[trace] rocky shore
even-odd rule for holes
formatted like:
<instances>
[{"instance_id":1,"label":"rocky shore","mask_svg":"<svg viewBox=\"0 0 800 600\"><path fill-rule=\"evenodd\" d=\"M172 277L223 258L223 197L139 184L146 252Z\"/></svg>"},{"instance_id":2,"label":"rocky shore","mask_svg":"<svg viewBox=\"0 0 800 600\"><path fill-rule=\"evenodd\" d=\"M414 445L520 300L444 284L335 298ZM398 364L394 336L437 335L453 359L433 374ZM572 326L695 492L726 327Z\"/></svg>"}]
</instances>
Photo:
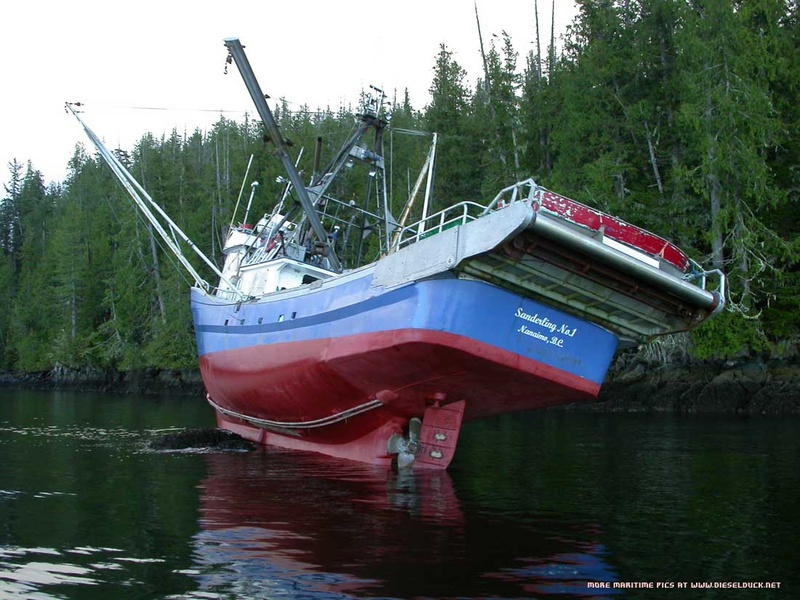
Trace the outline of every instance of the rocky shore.
<instances>
[{"instance_id":1,"label":"rocky shore","mask_svg":"<svg viewBox=\"0 0 800 600\"><path fill-rule=\"evenodd\" d=\"M742 359L735 361L709 361L678 364L655 364L635 358L627 359L623 356L617 359L609 372L597 402L570 406L583 410L641 412L674 412L701 413L720 412L744 414L800 414L800 362L797 358L780 360Z\"/></svg>"},{"instance_id":2,"label":"rocky shore","mask_svg":"<svg viewBox=\"0 0 800 600\"><path fill-rule=\"evenodd\" d=\"M66 390L132 394L172 395L189 396L194 395L205 396L204 388L199 372L194 370L147 369L132 371L121 371L88 367L72 368L58 363L52 370L29 373L18 373L4 372L0 373L0 386L23 389Z\"/></svg>"},{"instance_id":3,"label":"rocky shore","mask_svg":"<svg viewBox=\"0 0 800 600\"><path fill-rule=\"evenodd\" d=\"M660 412L766 414L800 414L800 356L782 360L742 359L735 361L715 361L675 363L665 364L646 360L637 355L622 355L616 359L609 372L597 402L569 404L569 410L621 412ZM35 373L0 373L0 386L31 389L48 389L181 396L205 396L205 391L198 371L192 370L151 369L125 372L94 368L72 368L58 364L53 370Z\"/></svg>"}]
</instances>

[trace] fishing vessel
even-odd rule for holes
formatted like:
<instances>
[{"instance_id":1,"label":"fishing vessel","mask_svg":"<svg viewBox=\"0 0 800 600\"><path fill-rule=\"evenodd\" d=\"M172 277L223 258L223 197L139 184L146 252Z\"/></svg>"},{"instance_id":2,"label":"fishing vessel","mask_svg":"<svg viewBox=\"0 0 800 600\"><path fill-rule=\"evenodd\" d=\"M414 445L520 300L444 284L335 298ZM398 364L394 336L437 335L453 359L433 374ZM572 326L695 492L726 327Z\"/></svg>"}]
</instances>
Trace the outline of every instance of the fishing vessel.
<instances>
[{"instance_id":1,"label":"fishing vessel","mask_svg":"<svg viewBox=\"0 0 800 600\"><path fill-rule=\"evenodd\" d=\"M113 172L192 276L191 303L201 374L219 426L256 442L401 468L447 468L454 456L462 423L473 419L596 398L615 352L665 334L689 330L724 308L725 276L719 270L706 271L672 243L656 235L546 189L530 178L507 187L486 203L462 200L429 215L437 137L432 133L427 156L399 217L389 210L383 93L375 87L366 96L352 133L324 169L319 167L319 146L308 182L298 169L238 39L227 39L228 62L236 65L287 175L284 199L254 224L247 223L256 186L253 182L243 221L231 226L224 248L224 264L219 268L198 249L83 122L73 106L68 105ZM338 195L355 166L366 172L359 185L365 202ZM216 286L204 280L182 251L188 245L219 277ZM424 186L421 216L412 223L408 217Z\"/></svg>"}]
</instances>

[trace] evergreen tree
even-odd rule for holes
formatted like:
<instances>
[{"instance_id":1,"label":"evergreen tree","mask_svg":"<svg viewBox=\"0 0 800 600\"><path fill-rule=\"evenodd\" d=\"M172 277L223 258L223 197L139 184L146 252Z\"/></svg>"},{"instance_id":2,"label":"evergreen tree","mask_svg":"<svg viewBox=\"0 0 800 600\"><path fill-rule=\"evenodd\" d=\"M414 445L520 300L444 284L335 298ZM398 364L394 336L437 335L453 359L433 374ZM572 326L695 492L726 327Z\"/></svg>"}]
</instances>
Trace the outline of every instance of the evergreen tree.
<instances>
[{"instance_id":1,"label":"evergreen tree","mask_svg":"<svg viewBox=\"0 0 800 600\"><path fill-rule=\"evenodd\" d=\"M504 31L502 35L502 47L499 52L493 43L486 60L485 85L479 88L483 92L475 96L475 113L480 116L475 121L488 136L486 147L488 155L485 160L487 167L483 175L483 188L484 196L492 197L502 188L513 184L524 177L521 166L522 142L520 128L518 92L521 84L521 78L517 71L517 54L514 49L509 35Z\"/></svg>"},{"instance_id":2,"label":"evergreen tree","mask_svg":"<svg viewBox=\"0 0 800 600\"><path fill-rule=\"evenodd\" d=\"M779 254L772 259L769 271L764 275L763 290L767 300L762 303L763 311L762 319L767 330L785 338L800 335L800 226L800 88L797 84L800 79L800 5L796 2L778 2L782 7L778 28L763 29L773 36L773 57L778 67L769 80L770 87L783 131L780 144L769 150L769 159L776 187L785 193L785 201L759 215L765 224L788 244L788 251Z\"/></svg>"},{"instance_id":3,"label":"evergreen tree","mask_svg":"<svg viewBox=\"0 0 800 600\"><path fill-rule=\"evenodd\" d=\"M632 26L635 17L628 3L617 3L610 0L584 0L579 3L579 14L571 28L567 41L559 88L560 109L552 131L551 146L554 157L550 186L610 212L632 218L632 199L628 197L638 189L630 180L633 174L632 164L637 153L631 137L627 110L641 77Z\"/></svg>"},{"instance_id":4,"label":"evergreen tree","mask_svg":"<svg viewBox=\"0 0 800 600\"><path fill-rule=\"evenodd\" d=\"M781 3L773 0L752 0L737 7L725 0L706 0L694 3L680 37L682 52L678 67L682 77L682 103L679 118L684 160L692 164L692 169L687 171L688 186L707 200L706 213L712 264L729 272L732 277L732 304L744 311L755 309L759 303L758 278L770 264L769 252L781 252L782 245L759 217L782 203L784 194L775 186L769 162L769 153L781 140L782 128L770 89L770 79L779 69L779 60L773 53L781 16Z\"/></svg>"},{"instance_id":5,"label":"evergreen tree","mask_svg":"<svg viewBox=\"0 0 800 600\"><path fill-rule=\"evenodd\" d=\"M46 369L54 364L50 348L58 326L57 320L51 317L51 299L49 293L54 283L45 260L50 232L54 222L53 215L59 198L57 189L46 190L41 173L29 165L21 186L18 200L19 220L19 242L20 246L17 272L18 290L10 309L9 336L6 345L7 360L15 367L27 371ZM49 309L43 312L43 306Z\"/></svg>"},{"instance_id":6,"label":"evergreen tree","mask_svg":"<svg viewBox=\"0 0 800 600\"><path fill-rule=\"evenodd\" d=\"M21 237L19 229L20 224L19 217L19 202L23 177L22 172L23 166L15 160L8 164L10 176L10 183L4 186L6 194L0 205L0 245L5 256L12 256L16 262L19 258L18 254L21 246Z\"/></svg>"},{"instance_id":7,"label":"evergreen tree","mask_svg":"<svg viewBox=\"0 0 800 600\"><path fill-rule=\"evenodd\" d=\"M453 57L452 53L445 45L441 45L433 71L433 80L430 87L431 101L425 111L424 121L427 130L438 132L441 148L437 153L435 172L435 193L437 210L460 200L479 200L478 192L481 188L481 176L484 165L476 164L475 157L482 155L482 140L470 134L470 119L469 110L470 92L465 83L466 73Z\"/></svg>"}]
</instances>

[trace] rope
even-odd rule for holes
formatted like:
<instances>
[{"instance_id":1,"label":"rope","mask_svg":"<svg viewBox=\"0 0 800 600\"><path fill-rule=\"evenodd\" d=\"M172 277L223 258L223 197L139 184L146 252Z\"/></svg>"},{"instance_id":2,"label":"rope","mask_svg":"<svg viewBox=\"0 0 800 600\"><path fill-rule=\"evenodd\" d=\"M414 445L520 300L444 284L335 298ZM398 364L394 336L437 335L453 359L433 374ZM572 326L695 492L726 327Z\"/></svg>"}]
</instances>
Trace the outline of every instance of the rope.
<instances>
[{"instance_id":1,"label":"rope","mask_svg":"<svg viewBox=\"0 0 800 600\"><path fill-rule=\"evenodd\" d=\"M217 411L227 416L233 417L247 422L262 428L301 429L312 429L332 425L358 415L383 406L381 400L375 399L340 412L323 418L310 421L292 422L275 421L248 416L220 406L207 396L208 403Z\"/></svg>"}]
</instances>

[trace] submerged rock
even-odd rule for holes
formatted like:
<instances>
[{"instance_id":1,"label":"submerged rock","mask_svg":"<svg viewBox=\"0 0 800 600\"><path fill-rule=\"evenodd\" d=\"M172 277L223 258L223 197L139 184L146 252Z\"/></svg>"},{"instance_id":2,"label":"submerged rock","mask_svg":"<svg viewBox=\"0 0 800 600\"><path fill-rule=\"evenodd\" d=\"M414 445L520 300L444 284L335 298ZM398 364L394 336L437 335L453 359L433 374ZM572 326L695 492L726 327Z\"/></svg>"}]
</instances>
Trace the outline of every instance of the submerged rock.
<instances>
[{"instance_id":1,"label":"submerged rock","mask_svg":"<svg viewBox=\"0 0 800 600\"><path fill-rule=\"evenodd\" d=\"M167 434L151 442L148 446L149 450L163 451L197 449L207 449L221 451L253 451L257 446L253 443L232 432L215 428L188 430Z\"/></svg>"}]
</instances>

